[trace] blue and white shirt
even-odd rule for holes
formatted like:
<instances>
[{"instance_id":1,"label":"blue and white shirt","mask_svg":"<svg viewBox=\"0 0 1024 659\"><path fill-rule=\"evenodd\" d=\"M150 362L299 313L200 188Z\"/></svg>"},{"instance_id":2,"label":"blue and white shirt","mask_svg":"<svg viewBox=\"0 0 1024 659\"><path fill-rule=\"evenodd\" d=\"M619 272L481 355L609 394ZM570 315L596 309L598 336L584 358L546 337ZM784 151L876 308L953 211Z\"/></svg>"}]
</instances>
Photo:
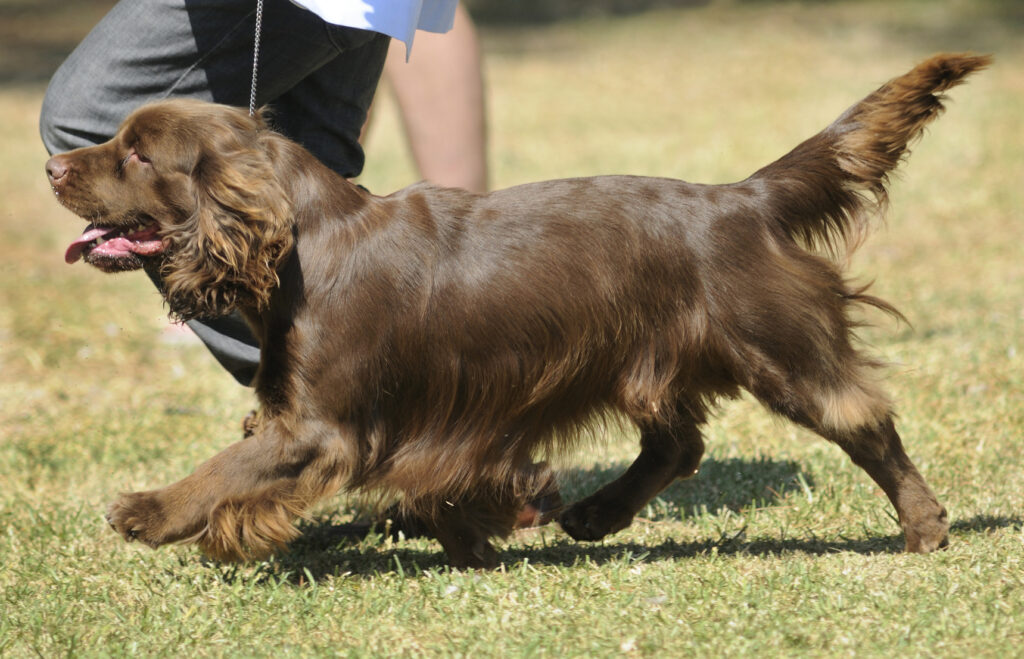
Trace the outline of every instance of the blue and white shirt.
<instances>
[{"instance_id":1,"label":"blue and white shirt","mask_svg":"<svg viewBox=\"0 0 1024 659\"><path fill-rule=\"evenodd\" d=\"M411 51L415 30L442 33L447 32L452 28L457 0L291 0L295 4L316 14L329 23L373 31L388 35L405 43L407 54Z\"/></svg>"}]
</instances>

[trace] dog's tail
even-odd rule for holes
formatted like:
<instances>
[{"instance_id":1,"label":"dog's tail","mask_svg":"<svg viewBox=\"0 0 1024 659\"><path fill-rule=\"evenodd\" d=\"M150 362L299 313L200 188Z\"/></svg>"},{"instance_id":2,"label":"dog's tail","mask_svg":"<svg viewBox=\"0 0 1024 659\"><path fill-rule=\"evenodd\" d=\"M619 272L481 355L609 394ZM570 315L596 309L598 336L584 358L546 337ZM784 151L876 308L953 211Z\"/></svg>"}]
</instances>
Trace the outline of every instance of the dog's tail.
<instances>
[{"instance_id":1,"label":"dog's tail","mask_svg":"<svg viewBox=\"0 0 1024 659\"><path fill-rule=\"evenodd\" d=\"M764 184L769 192L775 219L790 237L810 247L823 248L835 253L840 245L855 248L866 233L870 219L885 208L888 176L907 152L908 145L922 134L924 127L943 111L943 92L962 82L966 76L989 65L992 57L967 54L938 54L923 62L907 73L890 81L848 110L822 132L805 141L785 156L755 173L748 181Z\"/></svg>"}]
</instances>

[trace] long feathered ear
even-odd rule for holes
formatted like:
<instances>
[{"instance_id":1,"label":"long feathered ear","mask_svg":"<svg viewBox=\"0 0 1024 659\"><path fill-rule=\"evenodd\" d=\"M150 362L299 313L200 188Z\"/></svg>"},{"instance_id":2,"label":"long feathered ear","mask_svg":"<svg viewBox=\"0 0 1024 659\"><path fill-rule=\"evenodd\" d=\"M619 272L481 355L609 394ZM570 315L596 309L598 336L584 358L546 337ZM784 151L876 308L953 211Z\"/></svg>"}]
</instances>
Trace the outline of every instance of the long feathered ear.
<instances>
[{"instance_id":1,"label":"long feathered ear","mask_svg":"<svg viewBox=\"0 0 1024 659\"><path fill-rule=\"evenodd\" d=\"M223 316L238 308L264 309L278 283L277 269L292 248L294 241L290 202L257 138L252 138L253 146L241 146L236 139L230 139L230 147L223 142L201 154L193 174L195 212L166 235L169 256L162 266L164 293L172 314L182 319Z\"/></svg>"}]
</instances>

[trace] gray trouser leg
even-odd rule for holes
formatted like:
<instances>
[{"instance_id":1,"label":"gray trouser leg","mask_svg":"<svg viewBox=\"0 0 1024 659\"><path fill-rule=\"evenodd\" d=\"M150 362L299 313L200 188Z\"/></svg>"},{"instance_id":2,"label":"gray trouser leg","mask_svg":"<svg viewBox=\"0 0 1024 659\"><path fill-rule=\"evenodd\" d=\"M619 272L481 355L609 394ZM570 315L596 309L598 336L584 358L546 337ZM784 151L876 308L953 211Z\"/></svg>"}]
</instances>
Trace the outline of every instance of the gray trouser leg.
<instances>
[{"instance_id":1,"label":"gray trouser leg","mask_svg":"<svg viewBox=\"0 0 1024 659\"><path fill-rule=\"evenodd\" d=\"M110 140L124 117L144 102L171 97L193 97L238 106L249 105L256 2L252 0L120 0L80 44L53 76L42 105L40 128L44 144L51 154ZM384 64L389 38L380 34L330 25L286 0L265 0L257 104L271 104L275 128L303 145L342 176L351 177L361 172L364 158L358 138ZM259 346L239 316L188 323L222 365L242 384L251 384L259 363Z\"/></svg>"}]
</instances>

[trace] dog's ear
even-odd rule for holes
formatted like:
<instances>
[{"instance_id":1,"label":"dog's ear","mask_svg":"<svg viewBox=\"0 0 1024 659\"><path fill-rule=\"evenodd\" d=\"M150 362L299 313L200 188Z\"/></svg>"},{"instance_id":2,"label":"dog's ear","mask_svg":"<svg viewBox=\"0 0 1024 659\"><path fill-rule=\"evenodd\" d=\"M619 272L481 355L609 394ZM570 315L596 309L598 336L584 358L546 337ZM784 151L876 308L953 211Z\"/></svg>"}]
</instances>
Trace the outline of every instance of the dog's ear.
<instances>
[{"instance_id":1,"label":"dog's ear","mask_svg":"<svg viewBox=\"0 0 1024 659\"><path fill-rule=\"evenodd\" d=\"M200 154L192 175L195 212L168 234L170 255L163 265L164 293L172 314L182 319L223 316L238 308L264 309L279 282L277 270L291 250L294 243L290 201L256 135L252 135L245 145L238 139L219 140Z\"/></svg>"}]
</instances>

